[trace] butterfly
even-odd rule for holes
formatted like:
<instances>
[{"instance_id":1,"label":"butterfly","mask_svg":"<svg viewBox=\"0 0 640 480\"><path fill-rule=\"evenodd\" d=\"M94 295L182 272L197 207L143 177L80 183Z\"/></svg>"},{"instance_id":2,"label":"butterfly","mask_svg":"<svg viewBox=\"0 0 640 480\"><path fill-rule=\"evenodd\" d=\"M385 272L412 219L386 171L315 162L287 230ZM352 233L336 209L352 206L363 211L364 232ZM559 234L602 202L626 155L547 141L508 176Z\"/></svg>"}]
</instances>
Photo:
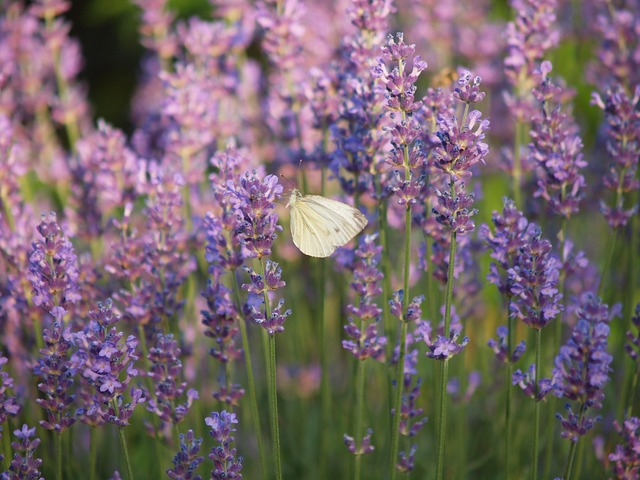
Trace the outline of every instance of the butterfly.
<instances>
[{"instance_id":1,"label":"butterfly","mask_svg":"<svg viewBox=\"0 0 640 480\"><path fill-rule=\"evenodd\" d=\"M357 209L343 202L316 195L303 195L298 189L294 188L291 193L287 207L291 207L290 226L294 244L303 253L309 256L324 258L330 256L337 248L346 244L365 228L368 222L367 218Z\"/></svg>"}]
</instances>

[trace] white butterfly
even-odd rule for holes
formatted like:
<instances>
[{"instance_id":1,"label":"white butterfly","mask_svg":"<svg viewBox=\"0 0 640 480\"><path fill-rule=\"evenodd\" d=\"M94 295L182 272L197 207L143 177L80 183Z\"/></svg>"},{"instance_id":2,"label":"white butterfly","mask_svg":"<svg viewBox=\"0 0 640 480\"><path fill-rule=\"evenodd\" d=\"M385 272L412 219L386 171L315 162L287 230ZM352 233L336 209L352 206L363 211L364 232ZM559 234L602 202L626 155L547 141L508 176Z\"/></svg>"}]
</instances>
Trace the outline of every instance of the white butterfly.
<instances>
[{"instance_id":1,"label":"white butterfly","mask_svg":"<svg viewBox=\"0 0 640 480\"><path fill-rule=\"evenodd\" d=\"M328 198L316 195L302 195L300 191L294 188L291 193L287 207L291 207L290 224L293 241L297 248L305 254L314 257L329 257L337 248L346 244L366 227L368 222L366 217L357 209L347 204Z\"/></svg>"}]
</instances>

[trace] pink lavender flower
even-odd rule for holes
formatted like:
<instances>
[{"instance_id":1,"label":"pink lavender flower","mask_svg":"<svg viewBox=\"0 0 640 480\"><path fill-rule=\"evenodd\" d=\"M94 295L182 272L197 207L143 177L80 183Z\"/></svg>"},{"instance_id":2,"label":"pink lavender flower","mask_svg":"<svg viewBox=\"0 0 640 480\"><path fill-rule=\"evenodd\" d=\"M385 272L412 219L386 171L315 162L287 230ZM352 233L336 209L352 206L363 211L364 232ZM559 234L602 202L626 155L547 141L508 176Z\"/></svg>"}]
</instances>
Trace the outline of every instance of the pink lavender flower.
<instances>
[{"instance_id":1,"label":"pink lavender flower","mask_svg":"<svg viewBox=\"0 0 640 480\"><path fill-rule=\"evenodd\" d=\"M210 428L210 434L218 445L213 447L208 457L214 462L214 468L211 472L211 478L218 480L226 480L241 479L242 457L236 457L236 449L231 446L236 439L231 434L237 430L233 426L238 423L235 413L230 413L223 411L220 413L216 412L212 412L211 416L205 418L205 422Z\"/></svg>"},{"instance_id":2,"label":"pink lavender flower","mask_svg":"<svg viewBox=\"0 0 640 480\"><path fill-rule=\"evenodd\" d=\"M132 334L122 343L123 332L117 330L115 325L120 319L113 311L111 298L97 303L98 309L89 312L90 321L84 330L75 334L74 339L77 349L72 358L72 362L84 380L80 394L83 406L80 412L82 421L95 427L104 423L111 423L121 427L126 426L136 406L146 400L140 388L132 387L130 391L131 401L124 403L124 396L132 379L140 375L134 365L137 358L137 340Z\"/></svg>"},{"instance_id":3,"label":"pink lavender flower","mask_svg":"<svg viewBox=\"0 0 640 480\"><path fill-rule=\"evenodd\" d=\"M202 443L202 438L196 438L194 433L191 429L185 434L180 434L180 450L175 456L173 460L173 467L167 470L167 474L171 480L201 480L202 476L195 474L195 472L204 459L199 453Z\"/></svg>"},{"instance_id":4,"label":"pink lavender flower","mask_svg":"<svg viewBox=\"0 0 640 480\"><path fill-rule=\"evenodd\" d=\"M557 417L560 421L563 429L562 436L576 442L591 429L599 418L588 415L591 411L601 409L604 396L604 387L609 380L610 364L614 358L607 352L607 341L610 331L609 323L618 313L618 309L610 309L592 294L586 294L581 300L581 305L578 311L578 320L567 343L561 347L560 352L555 359L553 373L554 395L567 399L566 409L567 413L566 418L558 413ZM576 402L578 410L574 411L570 402Z\"/></svg>"},{"instance_id":5,"label":"pink lavender flower","mask_svg":"<svg viewBox=\"0 0 640 480\"><path fill-rule=\"evenodd\" d=\"M154 389L153 395L144 394L149 400L146 406L147 410L157 415L164 422L175 424L181 422L188 413L194 400L198 399L198 392L193 389L186 389L188 383L180 380L182 374L182 363L179 358L182 353L172 335L157 334L155 343L149 350L148 359L150 363L150 367L146 375L151 378ZM186 399L183 403L179 403L186 392Z\"/></svg>"},{"instance_id":6,"label":"pink lavender flower","mask_svg":"<svg viewBox=\"0 0 640 480\"><path fill-rule=\"evenodd\" d=\"M55 212L51 212L47 215L43 213L41 217L41 223L36 227L43 240L33 241L29 259L30 265L27 276L33 288L33 303L49 313L55 307L61 307L68 310L81 299L77 283L79 274L76 254L73 246L69 239L64 236L61 228L57 221Z\"/></svg>"},{"instance_id":7,"label":"pink lavender flower","mask_svg":"<svg viewBox=\"0 0 640 480\"><path fill-rule=\"evenodd\" d=\"M544 198L553 213L568 219L579 211L579 204L584 194L585 178L580 172L587 164L583 159L582 151L583 145L573 118L561 110L563 98L566 94L566 90L553 82L549 76L553 65L546 60L539 68L540 83L533 91L533 95L541 106L541 111L534 118L531 131L531 142L529 146L529 161L541 167L542 174L538 181L538 187L534 195Z\"/></svg>"},{"instance_id":8,"label":"pink lavender flower","mask_svg":"<svg viewBox=\"0 0 640 480\"><path fill-rule=\"evenodd\" d=\"M640 91L640 84L635 90L632 96L628 95L619 85L609 88L603 98L597 93L592 94L592 102L605 112L605 121L607 125L607 137L606 148L610 158L608 170L603 179L603 185L609 192L610 200L601 202L601 210L611 228L620 228L627 224L630 218L637 212L638 205L633 203L634 193L640 189L640 182L636 177L640 155Z\"/></svg>"},{"instance_id":9,"label":"pink lavender flower","mask_svg":"<svg viewBox=\"0 0 640 480\"><path fill-rule=\"evenodd\" d=\"M35 427L29 428L27 424L23 424L22 428L13 432L18 440L11 443L11 447L15 452L8 471L2 474L2 480L44 480L39 469L43 461L35 456L35 451L40 443L40 439L35 436Z\"/></svg>"},{"instance_id":10,"label":"pink lavender flower","mask_svg":"<svg viewBox=\"0 0 640 480\"><path fill-rule=\"evenodd\" d=\"M375 298L382 294L380 283L383 276L378 267L379 259L382 247L376 245L377 234L364 236L360 241L359 247L355 252L356 259L351 287L359 297L358 305L350 304L346 308L350 315L345 330L348 340L342 340L342 346L353 354L356 359L363 360L370 357L379 360L383 360L387 341L386 337L378 335L378 323L381 317L382 311L375 303ZM354 318L360 318L360 328L356 324Z\"/></svg>"},{"instance_id":11,"label":"pink lavender flower","mask_svg":"<svg viewBox=\"0 0 640 480\"><path fill-rule=\"evenodd\" d=\"M46 419L39 422L43 428L58 432L62 432L72 425L76 420L69 408L74 401L76 396L73 392L74 378L76 374L76 366L70 357L70 352L72 337L70 330L64 328L63 318L66 313L62 307L55 307L51 313L55 320L50 328L44 330L43 337L46 347L41 349L38 363L34 369L34 374L42 380L37 386L43 397L35 400L45 411Z\"/></svg>"},{"instance_id":12,"label":"pink lavender flower","mask_svg":"<svg viewBox=\"0 0 640 480\"><path fill-rule=\"evenodd\" d=\"M637 417L630 417L624 421L621 426L618 422L614 422L615 431L622 437L622 443L618 444L608 458L612 465L612 469L616 479L621 480L634 480L638 479L640 472L640 419Z\"/></svg>"}]
</instances>

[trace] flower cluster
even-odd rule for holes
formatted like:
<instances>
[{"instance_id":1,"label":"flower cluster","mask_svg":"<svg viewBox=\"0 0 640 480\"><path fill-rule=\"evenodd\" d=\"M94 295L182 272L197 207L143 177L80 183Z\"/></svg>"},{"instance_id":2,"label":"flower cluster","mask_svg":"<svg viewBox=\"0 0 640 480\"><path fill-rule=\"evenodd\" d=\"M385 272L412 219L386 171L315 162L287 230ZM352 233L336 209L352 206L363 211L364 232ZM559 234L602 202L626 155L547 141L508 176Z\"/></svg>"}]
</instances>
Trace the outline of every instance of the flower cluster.
<instances>
[{"instance_id":1,"label":"flower cluster","mask_svg":"<svg viewBox=\"0 0 640 480\"><path fill-rule=\"evenodd\" d=\"M71 426L76 421L69 408L76 398L72 389L77 368L71 360L69 351L71 347L72 335L69 329L65 329L63 319L65 312L62 307L55 307L50 314L55 318L52 326L44 330L43 337L46 347L40 350L40 357L33 372L42 380L38 385L38 390L43 393L43 398L37 398L37 403L46 411L46 419L39 422L42 427L59 433Z\"/></svg>"},{"instance_id":2,"label":"flower cluster","mask_svg":"<svg viewBox=\"0 0 640 480\"><path fill-rule=\"evenodd\" d=\"M187 434L180 434L180 450L175 456L173 460L173 467L167 470L167 474L171 480L201 480L203 477L193 474L204 459L199 453L202 443L202 438L196 438L193 430L188 430Z\"/></svg>"},{"instance_id":3,"label":"flower cluster","mask_svg":"<svg viewBox=\"0 0 640 480\"><path fill-rule=\"evenodd\" d=\"M249 274L251 283L242 285L243 289L249 292L249 302L245 305L249 318L266 329L270 336L284 331L283 325L286 319L291 313L290 309L283 311L284 302L281 298L275 308L271 309L269 305L264 305L264 302L269 300L269 292L272 292L285 286L285 282L281 280L282 270L277 263L267 259L266 263L264 276L259 274L249 267L244 267L245 271ZM255 303L259 305L263 304L266 309L258 308Z\"/></svg>"},{"instance_id":4,"label":"flower cluster","mask_svg":"<svg viewBox=\"0 0 640 480\"><path fill-rule=\"evenodd\" d=\"M35 456L35 451L41 442L39 438L35 438L35 427L29 428L27 424L23 424L22 428L13 432L18 439L10 444L15 453L8 470L1 475L2 480L24 479L27 480L42 480L41 473L39 469L43 461Z\"/></svg>"},{"instance_id":5,"label":"flower cluster","mask_svg":"<svg viewBox=\"0 0 640 480\"><path fill-rule=\"evenodd\" d=\"M232 202L239 216L237 228L234 234L238 236L244 250L243 256L249 258L263 258L271 255L272 244L276 237L276 232L282 230L281 226L277 224L278 216L274 211L275 202L283 192L283 187L278 181L278 177L274 175L267 175L262 180L258 178L257 171L247 172L237 182L228 184L228 193L233 197Z\"/></svg>"},{"instance_id":6,"label":"flower cluster","mask_svg":"<svg viewBox=\"0 0 640 480\"><path fill-rule=\"evenodd\" d=\"M415 55L415 45L406 44L402 33L398 33L395 40L392 36L388 37L387 44L382 49L382 57L372 71L386 91L384 108L388 113L392 125L386 128L390 138L391 148L387 161L391 166L404 172L404 179L400 178L399 171L396 176L397 180L393 190L398 198L398 203L409 207L421 198L424 182L421 176L416 176L414 172L423 167L425 162L425 153L422 147L420 126L413 114L422 107L421 101L415 101L416 83L420 75L427 67L426 62L422 61L419 55ZM389 72L385 62L390 62L394 67Z\"/></svg>"},{"instance_id":7,"label":"flower cluster","mask_svg":"<svg viewBox=\"0 0 640 480\"><path fill-rule=\"evenodd\" d=\"M373 431L372 429L368 429L366 435L361 439L359 449L354 438L346 434L343 435L343 441L349 452L354 455L358 454L361 455L365 455L370 453L374 451L375 447L371 443Z\"/></svg>"},{"instance_id":8,"label":"flower cluster","mask_svg":"<svg viewBox=\"0 0 640 480\"><path fill-rule=\"evenodd\" d=\"M211 471L211 478L218 480L230 480L242 478L241 472L242 466L242 457L236 458L236 449L230 446L235 440L232 433L236 430L233 425L238 423L235 413L230 413L223 411L220 413L216 412L212 412L211 416L205 418L205 422L210 428L209 433L219 445L213 447L208 457L214 462L214 470Z\"/></svg>"},{"instance_id":9,"label":"flower cluster","mask_svg":"<svg viewBox=\"0 0 640 480\"><path fill-rule=\"evenodd\" d=\"M607 91L603 98L595 92L592 97L592 102L605 112L605 119L607 126L607 138L606 147L610 157L609 167L603 178L603 185L613 196L612 200L601 202L601 210L611 228L620 228L627 224L630 218L636 213L638 208L637 203L633 204L634 193L640 189L640 182L637 178L638 163L640 156L640 84L634 91L633 96L629 96L621 87L613 87Z\"/></svg>"},{"instance_id":10,"label":"flower cluster","mask_svg":"<svg viewBox=\"0 0 640 480\"><path fill-rule=\"evenodd\" d=\"M4 425L9 416L16 416L20 411L21 407L16 401L16 397L10 394L10 390L14 388L14 382L12 377L6 371L0 371L0 424ZM4 368L8 361L8 359L0 353L0 368ZM0 440L2 437L2 432L0 428Z\"/></svg>"},{"instance_id":11,"label":"flower cluster","mask_svg":"<svg viewBox=\"0 0 640 480\"><path fill-rule=\"evenodd\" d=\"M146 401L141 390L135 387L131 388L131 402L123 403L124 395L132 379L140 374L133 364L137 359L137 339L131 335L122 343L123 332L118 332L115 326L119 318L112 310L112 300L108 299L104 302L97 302L98 309L89 312L90 320L84 330L75 334L74 339L77 349L71 360L84 381L81 386L80 396L84 407L79 413L83 422L93 426L109 423L122 427L128 425L128 421L137 405Z\"/></svg>"},{"instance_id":12,"label":"flower cluster","mask_svg":"<svg viewBox=\"0 0 640 480\"><path fill-rule=\"evenodd\" d=\"M57 221L55 212L51 212L47 215L43 213L41 217L41 223L36 227L43 240L33 241L29 260L29 269L28 278L33 288L33 303L48 313L55 307L61 307L67 310L81 299L77 283L79 273L75 251L73 246L69 239L64 236L61 228Z\"/></svg>"},{"instance_id":13,"label":"flower cluster","mask_svg":"<svg viewBox=\"0 0 640 480\"><path fill-rule=\"evenodd\" d=\"M488 345L494 352L499 361L506 363L516 363L522 356L525 352L526 348L526 344L523 339L511 352L509 351L508 338L509 333L508 328L503 325L498 327L496 332L498 339L497 341L492 338L487 341Z\"/></svg>"},{"instance_id":14,"label":"flower cluster","mask_svg":"<svg viewBox=\"0 0 640 480\"><path fill-rule=\"evenodd\" d=\"M508 272L510 279L513 300L510 305L510 315L520 319L531 328L542 329L562 311L563 307L561 302L562 296L558 289L559 277L559 263L556 258L551 255L552 244L542 237L542 232L539 227L535 227L533 235L521 246L513 265Z\"/></svg>"},{"instance_id":15,"label":"flower cluster","mask_svg":"<svg viewBox=\"0 0 640 480\"><path fill-rule=\"evenodd\" d=\"M541 64L539 72L540 82L533 91L533 95L540 104L542 112L535 116L530 133L529 158L530 163L538 165L543 173L538 182L538 188L534 194L545 199L552 212L567 219L578 212L580 202L584 194L585 178L580 172L588 164L583 160L582 149L582 141L578 133L578 128L573 119L561 110L562 100L567 91L553 82L549 76L552 66L550 62L546 61Z\"/></svg>"},{"instance_id":16,"label":"flower cluster","mask_svg":"<svg viewBox=\"0 0 640 480\"><path fill-rule=\"evenodd\" d=\"M175 424L179 423L188 414L193 401L198 398L198 392L192 388L186 391L186 403L178 403L185 393L187 382L178 380L182 373L182 363L180 359L181 351L172 335L157 334L156 343L149 350L148 359L150 363L150 369L145 375L151 378L154 389L153 395L145 394L149 399L147 403L147 410L157 415L164 422Z\"/></svg>"},{"instance_id":17,"label":"flower cluster","mask_svg":"<svg viewBox=\"0 0 640 480\"><path fill-rule=\"evenodd\" d=\"M586 412L601 409L604 396L604 386L609 380L610 364L613 358L607 351L607 341L610 331L609 323L617 313L616 308L610 311L607 305L602 304L600 299L588 293L581 300L581 305L578 311L578 320L567 343L561 347L560 352L554 361L553 380L554 395L577 403L578 410L574 411L570 403L566 403L567 417L557 414L563 429L562 436L575 442L592 428L597 418L590 417Z\"/></svg>"},{"instance_id":18,"label":"flower cluster","mask_svg":"<svg viewBox=\"0 0 640 480\"><path fill-rule=\"evenodd\" d=\"M637 417L630 417L624 421L621 426L618 422L614 422L615 431L622 437L622 442L616 446L613 452L609 454L608 459L612 464L612 469L617 479L632 480L639 477L640 471L640 419Z\"/></svg>"},{"instance_id":19,"label":"flower cluster","mask_svg":"<svg viewBox=\"0 0 640 480\"><path fill-rule=\"evenodd\" d=\"M380 285L383 276L378 267L379 257L383 247L375 245L377 234L364 236L361 240L359 247L355 252L356 259L351 287L359 297L359 305L349 304L346 309L350 315L345 330L348 340L342 340L342 346L354 355L355 359L362 360L370 357L379 360L384 360L387 338L378 334L378 325L382 312L381 308L373 302L382 292ZM360 318L360 328L356 325L354 318Z\"/></svg>"}]
</instances>

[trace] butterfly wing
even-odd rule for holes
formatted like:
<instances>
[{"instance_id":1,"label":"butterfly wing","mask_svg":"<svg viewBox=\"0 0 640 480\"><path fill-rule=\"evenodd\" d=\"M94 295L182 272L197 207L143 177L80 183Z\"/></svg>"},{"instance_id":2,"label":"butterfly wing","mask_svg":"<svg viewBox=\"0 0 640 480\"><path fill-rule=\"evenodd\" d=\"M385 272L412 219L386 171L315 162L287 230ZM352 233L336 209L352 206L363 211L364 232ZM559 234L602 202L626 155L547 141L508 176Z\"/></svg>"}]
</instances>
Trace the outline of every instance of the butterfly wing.
<instances>
[{"instance_id":1,"label":"butterfly wing","mask_svg":"<svg viewBox=\"0 0 640 480\"><path fill-rule=\"evenodd\" d=\"M308 195L299 197L291 209L291 227L294 244L305 254L316 257L328 257L339 247L344 245L364 229L367 224L367 219L360 211L349 205L332 199L314 195Z\"/></svg>"}]
</instances>

